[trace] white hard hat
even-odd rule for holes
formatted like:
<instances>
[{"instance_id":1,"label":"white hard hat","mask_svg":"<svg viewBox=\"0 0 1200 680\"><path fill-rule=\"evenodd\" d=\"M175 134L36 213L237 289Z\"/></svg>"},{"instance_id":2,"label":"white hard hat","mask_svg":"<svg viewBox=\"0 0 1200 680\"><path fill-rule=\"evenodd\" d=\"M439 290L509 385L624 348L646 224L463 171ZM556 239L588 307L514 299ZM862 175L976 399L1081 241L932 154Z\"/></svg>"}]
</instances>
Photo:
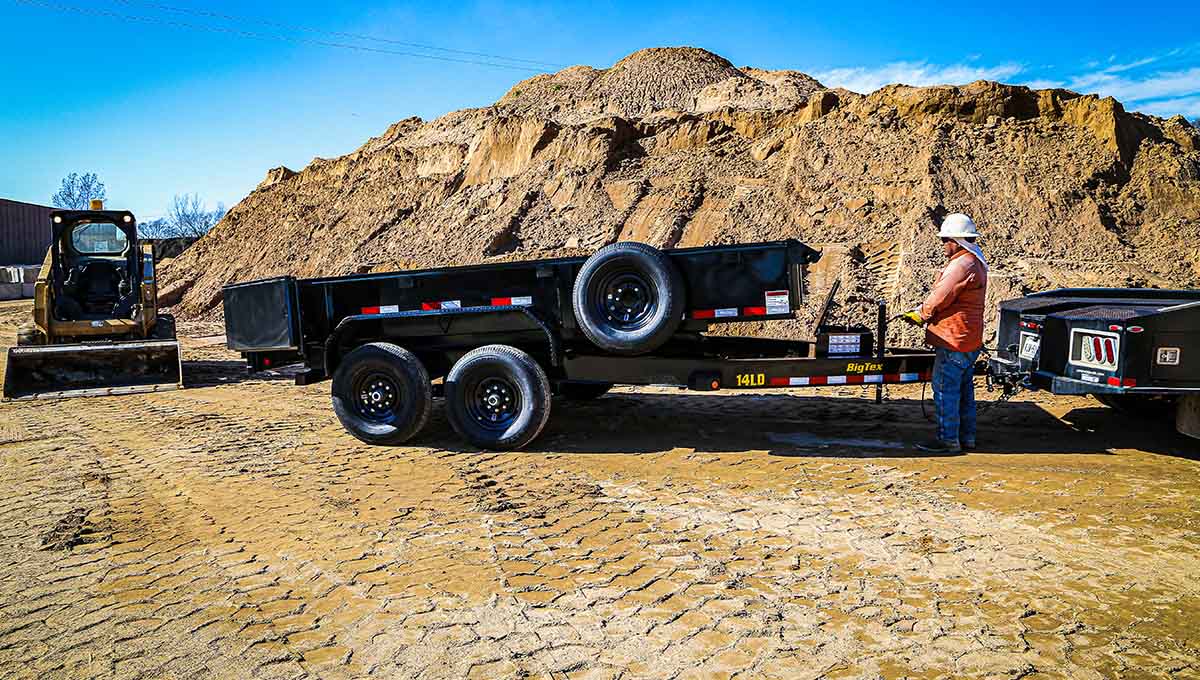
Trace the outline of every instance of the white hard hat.
<instances>
[{"instance_id":1,"label":"white hard hat","mask_svg":"<svg viewBox=\"0 0 1200 680\"><path fill-rule=\"evenodd\" d=\"M942 223L939 235L940 238L975 238L979 235L975 222L968 216L961 213L954 213L947 216Z\"/></svg>"}]
</instances>

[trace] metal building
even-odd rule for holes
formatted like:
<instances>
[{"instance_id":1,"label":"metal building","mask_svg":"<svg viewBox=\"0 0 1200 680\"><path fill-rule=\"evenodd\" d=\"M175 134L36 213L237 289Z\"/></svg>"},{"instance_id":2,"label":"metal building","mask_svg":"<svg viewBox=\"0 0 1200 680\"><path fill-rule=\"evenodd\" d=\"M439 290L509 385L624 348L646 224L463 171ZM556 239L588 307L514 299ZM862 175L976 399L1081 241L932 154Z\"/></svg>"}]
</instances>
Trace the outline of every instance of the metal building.
<instances>
[{"instance_id":1,"label":"metal building","mask_svg":"<svg viewBox=\"0 0 1200 680\"><path fill-rule=\"evenodd\" d=\"M50 207L0 198L0 266L9 265L41 265L51 241Z\"/></svg>"}]
</instances>

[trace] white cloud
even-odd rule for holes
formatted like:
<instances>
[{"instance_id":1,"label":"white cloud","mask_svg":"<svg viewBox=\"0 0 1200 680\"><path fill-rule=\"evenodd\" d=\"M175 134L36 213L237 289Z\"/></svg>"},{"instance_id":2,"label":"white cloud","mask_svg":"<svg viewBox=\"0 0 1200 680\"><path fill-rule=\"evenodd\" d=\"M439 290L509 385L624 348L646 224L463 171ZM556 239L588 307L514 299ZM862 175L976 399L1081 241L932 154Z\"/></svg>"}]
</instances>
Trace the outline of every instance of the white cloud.
<instances>
[{"instance_id":1,"label":"white cloud","mask_svg":"<svg viewBox=\"0 0 1200 680\"><path fill-rule=\"evenodd\" d=\"M898 83L919 86L946 84L961 84L979 80L997 80L1008 79L1022 71L1024 67L1011 63L988 67L960 64L940 65L923 62L896 62L876 67L862 67L838 68L812 74L828 87L842 87L858 93L870 93L887 84Z\"/></svg>"},{"instance_id":2,"label":"white cloud","mask_svg":"<svg viewBox=\"0 0 1200 680\"><path fill-rule=\"evenodd\" d=\"M1082 75L1075 78L1069 84L1070 89L1086 93L1096 93L1106 96L1112 96L1121 101L1131 103L1156 99L1173 98L1189 95L1200 94L1200 67L1193 67L1185 70L1153 73L1143 77L1117 76L1101 71Z\"/></svg>"},{"instance_id":3,"label":"white cloud","mask_svg":"<svg viewBox=\"0 0 1200 680\"><path fill-rule=\"evenodd\" d=\"M1200 95L1194 96L1163 100L1148 103L1137 107L1139 111L1166 118L1176 115L1183 115L1190 119L1200 119Z\"/></svg>"}]
</instances>

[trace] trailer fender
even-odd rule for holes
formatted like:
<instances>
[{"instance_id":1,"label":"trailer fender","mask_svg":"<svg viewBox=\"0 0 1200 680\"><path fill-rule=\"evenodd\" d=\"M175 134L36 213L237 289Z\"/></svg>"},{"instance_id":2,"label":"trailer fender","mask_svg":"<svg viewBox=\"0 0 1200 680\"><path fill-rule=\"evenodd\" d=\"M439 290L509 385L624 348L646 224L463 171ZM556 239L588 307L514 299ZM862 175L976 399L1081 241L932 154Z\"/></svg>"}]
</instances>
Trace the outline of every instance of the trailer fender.
<instances>
[{"instance_id":1,"label":"trailer fender","mask_svg":"<svg viewBox=\"0 0 1200 680\"><path fill-rule=\"evenodd\" d=\"M525 325L530 330L540 330L546 340L551 366L561 366L561 346L558 338L548 325L532 309L522 306L482 306L464 308L353 315L343 318L326 340L324 351L324 372L332 376L343 356L360 344L381 339L402 344L405 339L447 333L454 324L461 320L491 316L490 321L509 319ZM363 342L352 342L357 338Z\"/></svg>"}]
</instances>

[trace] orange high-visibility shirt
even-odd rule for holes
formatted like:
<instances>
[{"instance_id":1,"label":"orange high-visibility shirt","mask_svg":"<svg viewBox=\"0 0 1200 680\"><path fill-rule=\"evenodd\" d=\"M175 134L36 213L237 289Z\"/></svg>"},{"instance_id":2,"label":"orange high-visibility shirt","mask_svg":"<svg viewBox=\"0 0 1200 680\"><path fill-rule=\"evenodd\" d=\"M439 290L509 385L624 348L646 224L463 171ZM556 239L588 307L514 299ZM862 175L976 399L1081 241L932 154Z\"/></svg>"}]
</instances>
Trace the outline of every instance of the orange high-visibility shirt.
<instances>
[{"instance_id":1,"label":"orange high-visibility shirt","mask_svg":"<svg viewBox=\"0 0 1200 680\"><path fill-rule=\"evenodd\" d=\"M987 281L987 271L980 261L968 251L961 250L952 256L946 266L937 277L932 291L918 310L922 318L928 322L925 342L930 345L960 352L970 352L980 349L983 343L984 315Z\"/></svg>"}]
</instances>

